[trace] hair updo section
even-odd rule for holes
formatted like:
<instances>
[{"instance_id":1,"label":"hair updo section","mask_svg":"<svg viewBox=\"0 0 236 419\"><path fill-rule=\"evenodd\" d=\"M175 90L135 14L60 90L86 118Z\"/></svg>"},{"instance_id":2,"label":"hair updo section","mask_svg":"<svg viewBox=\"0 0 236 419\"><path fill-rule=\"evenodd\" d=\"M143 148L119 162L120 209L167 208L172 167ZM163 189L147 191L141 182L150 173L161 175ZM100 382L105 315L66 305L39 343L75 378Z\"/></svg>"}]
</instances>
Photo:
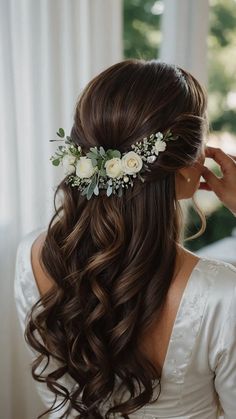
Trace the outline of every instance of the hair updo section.
<instances>
[{"instance_id":1,"label":"hair updo section","mask_svg":"<svg viewBox=\"0 0 236 419\"><path fill-rule=\"evenodd\" d=\"M170 129L173 135L179 135L178 141L168 142L165 152L159 154L155 163L150 164L151 171L143 177L147 180L155 180L175 172L181 167L193 164L200 150L204 133L208 126L206 111L207 96L205 90L191 74L175 65L168 64L155 60L148 61L140 60L127 60L110 67L92 80L87 86L80 97L75 110L74 124L70 135L76 143L84 148L85 152L89 151L89 147L102 146L106 149L115 148L123 152L131 151L131 145L155 132L164 132ZM137 179L135 183L140 183Z\"/></svg>"},{"instance_id":2,"label":"hair updo section","mask_svg":"<svg viewBox=\"0 0 236 419\"><path fill-rule=\"evenodd\" d=\"M89 201L74 187L62 180L56 189L54 199L55 212L49 224L41 253L41 265L56 284L32 307L25 333L27 342L39 354L32 365L32 375L35 380L43 382L56 398L62 399L62 406L68 406L61 417L66 417L72 409L78 413L77 418L109 418L112 413L119 413L125 418L146 404L157 400L160 392L160 371L147 357L141 348L142 338L157 320L173 278L180 232L179 216L175 190L175 173L179 168L193 165L200 152L203 138L208 126L206 110L207 98L205 90L191 74L177 66L154 60L148 61L132 59L123 61L109 67L91 80L81 94L75 108L73 125L70 135L72 139L86 153L92 147L101 146L105 149L117 149L124 153L131 150L131 145L153 133L171 131L179 140L167 142L166 150L158 155L157 159L143 175L145 183L135 177L133 187L125 190L122 196L112 195L108 196L100 190L98 196L93 196ZM52 372L39 373L38 368L45 359L48 364L54 359L59 367ZM59 382L66 373L78 384L70 390ZM159 389L157 399L152 400L155 383ZM103 403L109 399L112 403L106 411ZM56 410L53 405L40 416ZM120 390L129 396L124 400L121 395ZM60 197L60 204L55 203Z\"/></svg>"}]
</instances>

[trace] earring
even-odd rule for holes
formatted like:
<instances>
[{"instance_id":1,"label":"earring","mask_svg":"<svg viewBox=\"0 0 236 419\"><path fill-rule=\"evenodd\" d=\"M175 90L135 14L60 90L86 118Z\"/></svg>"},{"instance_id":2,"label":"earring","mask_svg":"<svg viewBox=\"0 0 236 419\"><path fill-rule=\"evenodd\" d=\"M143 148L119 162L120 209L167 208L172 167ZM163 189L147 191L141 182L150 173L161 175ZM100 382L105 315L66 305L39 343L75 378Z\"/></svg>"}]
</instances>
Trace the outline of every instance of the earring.
<instances>
[{"instance_id":1,"label":"earring","mask_svg":"<svg viewBox=\"0 0 236 419\"><path fill-rule=\"evenodd\" d=\"M188 183L192 180L189 178L186 179Z\"/></svg>"}]
</instances>

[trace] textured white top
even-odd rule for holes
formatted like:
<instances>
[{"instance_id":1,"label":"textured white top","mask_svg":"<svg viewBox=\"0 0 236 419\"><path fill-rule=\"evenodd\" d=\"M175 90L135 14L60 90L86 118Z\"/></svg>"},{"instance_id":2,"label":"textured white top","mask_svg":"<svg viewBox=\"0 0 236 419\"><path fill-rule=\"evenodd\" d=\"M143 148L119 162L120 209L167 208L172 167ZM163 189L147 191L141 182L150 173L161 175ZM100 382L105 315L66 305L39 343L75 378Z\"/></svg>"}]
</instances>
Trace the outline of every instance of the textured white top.
<instances>
[{"instance_id":1,"label":"textured white top","mask_svg":"<svg viewBox=\"0 0 236 419\"><path fill-rule=\"evenodd\" d=\"M201 258L193 270L185 288L175 320L163 368L163 374L161 380L161 394L158 400L153 404L147 404L129 417L139 419L145 418L188 419L214 419L218 418L216 398L218 394L224 413L224 419L236 419L236 268L229 264L205 258ZM17 253L14 288L17 311L22 331L24 331L26 315L33 305L40 297L33 273L31 262L31 247L33 242L42 230L35 230L24 237L18 246ZM54 395L41 383L36 383L40 395L46 407L50 407L54 399ZM59 381L70 390L77 383L68 375ZM59 418L63 410L50 415L50 419ZM46 370L54 369L54 360ZM68 416L72 418L77 417L75 413ZM29 347L30 353L34 356L33 352ZM62 401L59 397L58 404ZM121 417L117 413L115 417Z\"/></svg>"}]
</instances>

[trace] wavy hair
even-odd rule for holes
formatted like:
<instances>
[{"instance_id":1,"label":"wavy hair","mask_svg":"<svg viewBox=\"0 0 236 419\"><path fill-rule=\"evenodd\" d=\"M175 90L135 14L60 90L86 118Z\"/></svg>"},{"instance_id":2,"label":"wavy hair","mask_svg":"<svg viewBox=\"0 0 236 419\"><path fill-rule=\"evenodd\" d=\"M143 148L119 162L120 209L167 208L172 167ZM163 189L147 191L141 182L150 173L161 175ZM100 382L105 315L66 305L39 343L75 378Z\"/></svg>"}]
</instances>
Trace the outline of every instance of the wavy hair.
<instances>
[{"instance_id":1,"label":"wavy hair","mask_svg":"<svg viewBox=\"0 0 236 419\"><path fill-rule=\"evenodd\" d=\"M55 212L49 224L40 256L41 265L54 281L52 288L32 307L25 332L26 341L38 354L32 365L33 378L44 383L54 394L56 399L60 395L69 406L62 419L73 409L78 413L77 418L109 418L111 414L119 412L124 418L146 404L157 400L160 393L160 373L143 352L140 345L142 338L157 320L172 280L180 237L180 213L175 191L175 174L179 168L193 165L199 155L207 122L206 110L207 104L206 91L190 73L177 66L154 60L148 61L132 59L123 61L111 66L90 81L81 94L76 105L73 126L70 134L74 142L87 152L93 146L118 149L121 153L129 151L133 143L155 132L170 129L174 135L179 135L178 141L169 142L166 149L150 166L151 171L143 174L145 184L136 178L133 187L124 191L122 198L115 195L108 197L104 191L88 200L63 179L55 191L54 200ZM121 389L130 396L124 400L120 397L104 414L100 409L102 403L119 394ZM55 359L57 367L49 374L38 373L38 368L44 359L48 365L51 359ZM78 385L71 391L57 381L68 373ZM158 389L158 396L152 400L155 384ZM53 406L38 418L54 410ZM116 382L121 386L115 391Z\"/></svg>"}]
</instances>

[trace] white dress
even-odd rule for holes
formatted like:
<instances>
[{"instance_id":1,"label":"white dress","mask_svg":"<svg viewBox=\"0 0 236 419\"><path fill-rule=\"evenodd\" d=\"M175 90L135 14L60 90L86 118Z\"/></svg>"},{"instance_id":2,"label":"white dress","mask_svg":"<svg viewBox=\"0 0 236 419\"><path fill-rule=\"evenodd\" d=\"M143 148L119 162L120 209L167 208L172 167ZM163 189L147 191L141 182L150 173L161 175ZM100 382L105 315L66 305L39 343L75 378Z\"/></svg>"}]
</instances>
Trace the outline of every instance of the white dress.
<instances>
[{"instance_id":1,"label":"white dress","mask_svg":"<svg viewBox=\"0 0 236 419\"><path fill-rule=\"evenodd\" d=\"M223 419L236 419L236 268L229 264L205 258L201 258L193 270L185 288L175 320L163 368L163 374L161 380L161 394L158 400L153 404L147 404L129 417L139 419L145 418L180 419L215 419L219 417L217 410L217 397L219 397L224 414ZM22 331L24 331L26 315L33 305L40 297L32 270L31 259L31 245L43 229L38 229L26 235L19 244L17 252L14 289L17 311ZM40 395L46 407L50 407L54 399L54 395L41 383L36 383ZM68 375L59 381L70 390L77 383ZM59 418L63 410L50 414L50 419ZM75 413L68 416L72 418L77 417ZM53 360L49 367L53 369ZM35 418L40 412L35 411ZM29 349L33 357L33 351ZM115 417L121 417L117 413ZM155 389L153 399L156 394ZM59 404L61 399L57 399Z\"/></svg>"}]
</instances>

